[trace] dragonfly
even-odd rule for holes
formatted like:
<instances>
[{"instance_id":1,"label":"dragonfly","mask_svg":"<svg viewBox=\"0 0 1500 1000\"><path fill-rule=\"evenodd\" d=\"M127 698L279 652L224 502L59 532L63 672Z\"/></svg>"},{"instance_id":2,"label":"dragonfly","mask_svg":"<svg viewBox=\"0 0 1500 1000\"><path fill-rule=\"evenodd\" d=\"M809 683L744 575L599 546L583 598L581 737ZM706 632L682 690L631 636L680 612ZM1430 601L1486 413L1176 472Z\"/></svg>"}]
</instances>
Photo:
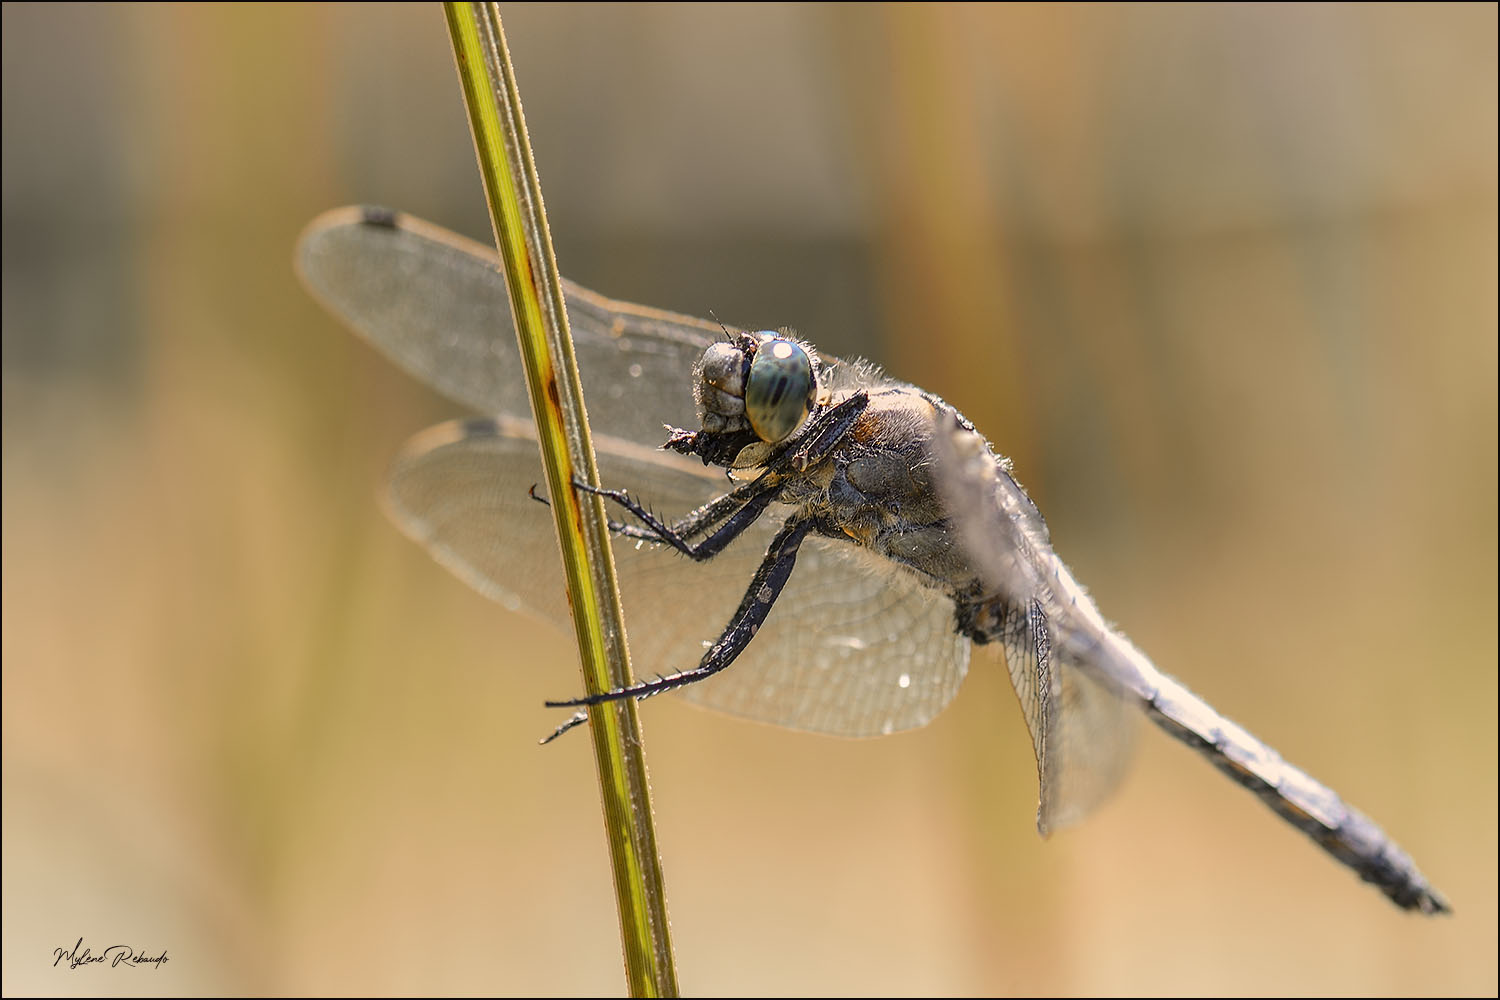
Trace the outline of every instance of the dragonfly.
<instances>
[{"instance_id":1,"label":"dragonfly","mask_svg":"<svg viewBox=\"0 0 1500 1000\"><path fill-rule=\"evenodd\" d=\"M1139 713L1191 748L1405 910L1437 915L1450 909L1407 854L1370 819L1162 671L1106 620L1053 549L1046 521L1003 459L964 417L939 397L888 377L870 364L825 356L787 331L730 331L718 323L609 299L564 280L564 297L595 442L601 482L627 484L633 492L574 485L604 494L628 520L611 521L620 590L635 661L660 670L655 678L600 695L548 704L581 709L606 701L672 692L698 705L750 720L839 737L880 736L927 725L955 696L976 650L1004 662L1032 738L1039 774L1038 830L1043 836L1081 821L1116 789L1129 763ZM385 208L344 208L323 214L306 228L296 250L296 268L310 294L396 364L458 403L484 415L430 427L407 443L394 461L383 501L396 524L460 579L501 604L568 629L570 620L551 516L528 489L544 479L501 266L493 249ZM687 512L668 521L653 510Z\"/></svg>"}]
</instances>

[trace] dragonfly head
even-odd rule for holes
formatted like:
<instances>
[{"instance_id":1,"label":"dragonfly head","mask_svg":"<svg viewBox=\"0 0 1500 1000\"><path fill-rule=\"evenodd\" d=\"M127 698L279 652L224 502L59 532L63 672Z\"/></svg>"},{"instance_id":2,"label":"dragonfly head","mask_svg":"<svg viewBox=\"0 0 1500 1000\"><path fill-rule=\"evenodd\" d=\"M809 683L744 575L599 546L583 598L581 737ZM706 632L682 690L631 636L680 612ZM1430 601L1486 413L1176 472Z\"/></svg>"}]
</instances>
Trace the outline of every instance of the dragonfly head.
<instances>
[{"instance_id":1,"label":"dragonfly head","mask_svg":"<svg viewBox=\"0 0 1500 1000\"><path fill-rule=\"evenodd\" d=\"M695 397L701 411L703 432L742 447L760 444L776 446L792 438L805 424L821 395L816 352L808 345L785 332L738 333L731 341L714 343L706 349L695 370ZM765 450L753 447L748 450L758 453Z\"/></svg>"}]
</instances>

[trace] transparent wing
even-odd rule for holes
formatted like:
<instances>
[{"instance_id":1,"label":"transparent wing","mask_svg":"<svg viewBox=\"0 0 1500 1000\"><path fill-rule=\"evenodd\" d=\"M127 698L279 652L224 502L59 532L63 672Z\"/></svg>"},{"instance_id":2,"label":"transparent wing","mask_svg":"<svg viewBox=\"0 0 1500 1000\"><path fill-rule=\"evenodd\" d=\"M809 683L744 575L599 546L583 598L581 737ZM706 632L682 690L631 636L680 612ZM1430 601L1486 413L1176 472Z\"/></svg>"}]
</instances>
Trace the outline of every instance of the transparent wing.
<instances>
[{"instance_id":1,"label":"transparent wing","mask_svg":"<svg viewBox=\"0 0 1500 1000\"><path fill-rule=\"evenodd\" d=\"M853 545L809 538L789 582L754 641L728 669L679 693L696 704L752 720L844 737L876 736L925 725L953 698L967 669L969 642L954 632L952 602L888 563L868 561ZM528 487L544 480L532 427L528 421L475 419L441 425L413 438L395 464L387 500L394 520L455 574L487 596L568 629L569 619L550 511L527 496ZM699 564L661 547L616 538L615 555L635 671L640 676L674 672L696 664L730 619L779 524L768 514L714 559ZM666 453L601 436L595 439L601 477L605 483L624 483L663 516L678 517L724 491L728 483L721 473Z\"/></svg>"},{"instance_id":2,"label":"transparent wing","mask_svg":"<svg viewBox=\"0 0 1500 1000\"><path fill-rule=\"evenodd\" d=\"M320 215L302 234L294 257L301 280L320 303L413 376L480 413L528 419L531 413L511 317L508 294L494 250L408 216L379 209L343 208ZM690 374L706 345L721 334L716 324L605 298L564 280L562 284L590 421L621 439L653 445L664 440L663 425L697 426Z\"/></svg>"},{"instance_id":3,"label":"transparent wing","mask_svg":"<svg viewBox=\"0 0 1500 1000\"><path fill-rule=\"evenodd\" d=\"M1033 740L1039 775L1038 830L1044 835L1080 822L1111 795L1123 779L1132 760L1138 726L1131 705L1110 686L1099 682L1088 672L1052 656L1049 651L1039 656L1051 639L1045 622L1017 610L1003 644L1005 662Z\"/></svg>"},{"instance_id":4,"label":"transparent wing","mask_svg":"<svg viewBox=\"0 0 1500 1000\"><path fill-rule=\"evenodd\" d=\"M986 587L1005 596L996 609L1007 668L1034 742L1040 785L1038 827L1043 834L1081 821L1115 790L1129 768L1137 732L1136 715L1122 688L1095 668L1086 638L1078 635L1070 608L1057 601L1048 561L1054 560L1044 520L1024 492L979 437L971 432L961 436L941 434L933 441L938 483L960 539ZM972 450L963 455L954 447L955 439Z\"/></svg>"}]
</instances>

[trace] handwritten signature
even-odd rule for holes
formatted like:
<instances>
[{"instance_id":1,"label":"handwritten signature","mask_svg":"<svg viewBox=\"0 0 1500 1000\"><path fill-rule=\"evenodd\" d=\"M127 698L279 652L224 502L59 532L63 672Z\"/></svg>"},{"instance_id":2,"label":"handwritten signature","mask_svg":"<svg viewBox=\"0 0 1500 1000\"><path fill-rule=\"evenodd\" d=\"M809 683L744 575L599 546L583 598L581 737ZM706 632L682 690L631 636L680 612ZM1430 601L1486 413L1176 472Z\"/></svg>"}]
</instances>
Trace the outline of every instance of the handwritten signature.
<instances>
[{"instance_id":1,"label":"handwritten signature","mask_svg":"<svg viewBox=\"0 0 1500 1000\"><path fill-rule=\"evenodd\" d=\"M126 966L135 967L150 965L158 969L169 960L165 948L157 955L150 955L136 950L126 945L111 945L95 956L90 949L85 947L81 936L71 949L58 947L54 949L54 968L66 961L70 970L93 964L106 964L110 967Z\"/></svg>"}]
</instances>

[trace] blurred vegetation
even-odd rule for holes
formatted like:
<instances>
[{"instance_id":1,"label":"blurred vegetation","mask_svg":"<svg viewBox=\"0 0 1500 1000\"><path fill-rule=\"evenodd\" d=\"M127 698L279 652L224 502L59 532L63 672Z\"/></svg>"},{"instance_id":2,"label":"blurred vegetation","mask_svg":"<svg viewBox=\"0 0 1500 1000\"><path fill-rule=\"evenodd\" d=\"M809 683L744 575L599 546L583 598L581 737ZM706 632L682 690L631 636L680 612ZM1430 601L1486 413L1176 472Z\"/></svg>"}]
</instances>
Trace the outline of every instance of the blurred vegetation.
<instances>
[{"instance_id":1,"label":"blurred vegetation","mask_svg":"<svg viewBox=\"0 0 1500 1000\"><path fill-rule=\"evenodd\" d=\"M867 355L957 404L1015 463L1078 577L1153 659L1380 821L1456 905L1453 920L1418 921L1399 913L1198 760L1151 733L1124 794L1078 830L1039 842L1030 746L1002 673L978 663L955 707L919 734L852 744L737 723L663 699L644 708L682 985L691 993L1496 993L1497 29L1494 6L542 6L505 11L563 273L606 294L755 327L793 326L830 352ZM540 703L577 687L569 641L468 593L382 521L372 496L405 436L454 412L334 326L295 285L289 259L297 230L322 208L382 202L484 239L488 228L440 13L425 7L3 7L3 988L6 993L617 993L621 966L586 745L533 746L558 721ZM170 952L162 970L52 969L53 951L78 939Z\"/></svg>"}]
</instances>

